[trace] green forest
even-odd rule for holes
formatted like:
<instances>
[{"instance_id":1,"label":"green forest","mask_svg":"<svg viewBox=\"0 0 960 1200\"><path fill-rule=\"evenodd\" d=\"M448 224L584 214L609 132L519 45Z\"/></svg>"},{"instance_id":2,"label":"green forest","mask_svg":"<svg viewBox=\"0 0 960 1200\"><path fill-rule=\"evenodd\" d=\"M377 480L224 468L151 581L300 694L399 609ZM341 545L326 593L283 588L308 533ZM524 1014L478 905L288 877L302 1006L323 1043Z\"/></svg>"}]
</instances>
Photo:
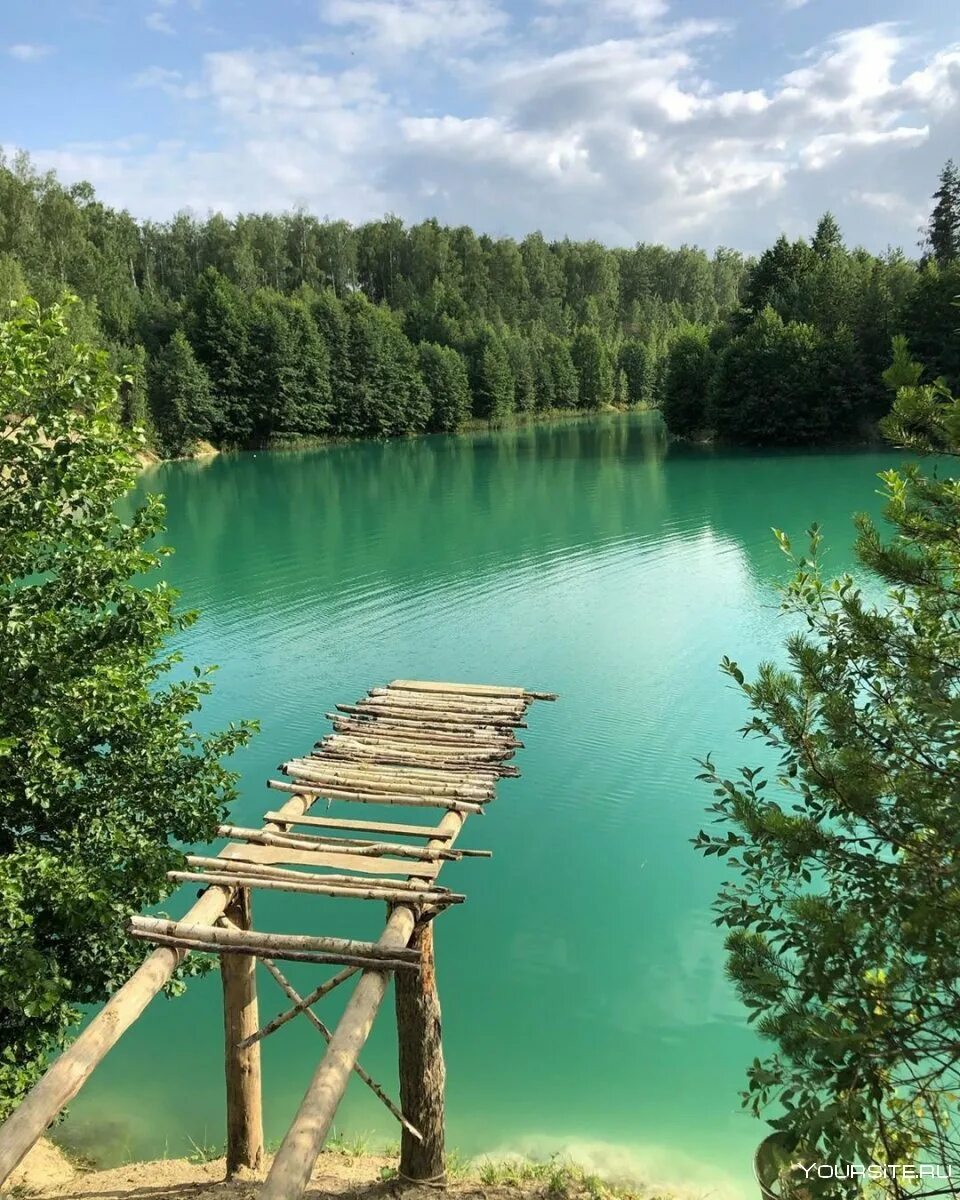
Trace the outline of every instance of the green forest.
<instances>
[{"instance_id":1,"label":"green forest","mask_svg":"<svg viewBox=\"0 0 960 1200\"><path fill-rule=\"evenodd\" d=\"M100 202L86 182L67 186L21 157L0 160L0 304L30 295L47 305L69 292L80 298L70 314L75 337L103 346L126 377L121 399L125 423L145 427L158 454L180 456L202 439L218 448L267 446L312 439L380 437L459 429L471 422L502 422L519 415L637 406L661 408L671 433L749 444L825 444L867 439L892 400L884 379L894 335L903 335L930 377L960 384L960 344L955 299L960 292L960 173L948 162L941 175L923 245L915 259L894 248L881 255L846 246L835 218L825 213L810 240L781 238L755 260L731 249L670 248L642 242L630 249L567 240L548 242L537 232L516 241L425 221L409 227L395 216L357 226L297 212L238 216L177 214L168 222L139 221Z\"/></svg>"}]
</instances>

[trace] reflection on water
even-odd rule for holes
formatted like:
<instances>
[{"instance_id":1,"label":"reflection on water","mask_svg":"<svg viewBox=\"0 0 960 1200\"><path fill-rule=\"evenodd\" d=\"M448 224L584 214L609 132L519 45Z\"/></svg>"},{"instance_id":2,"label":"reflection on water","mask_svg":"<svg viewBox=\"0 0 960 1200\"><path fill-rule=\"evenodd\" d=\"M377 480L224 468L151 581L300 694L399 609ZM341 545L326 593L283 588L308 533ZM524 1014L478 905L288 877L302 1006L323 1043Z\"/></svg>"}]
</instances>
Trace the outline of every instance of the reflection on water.
<instances>
[{"instance_id":1,"label":"reflection on water","mask_svg":"<svg viewBox=\"0 0 960 1200\"><path fill-rule=\"evenodd\" d=\"M773 524L798 534L815 518L825 523L835 567L847 566L851 512L875 503L875 472L890 462L889 454L761 455L668 447L655 417L608 418L492 434L339 447L302 453L225 456L203 465L169 464L145 475L145 485L169 497L170 578L204 616L182 639L187 662L220 663L218 690L203 717L210 727L243 716L261 717L263 733L243 756L238 823L254 825L271 802L262 785L280 760L312 745L331 706L395 676L516 682L561 692L559 704L534 706L518 781L505 781L490 816L468 826L466 844L493 848L493 861L467 860L452 869L469 902L438 922L438 955L449 1078L449 1140L467 1155L520 1145L531 1131L671 1178L750 1192L749 1161L762 1130L739 1112L737 1092L757 1045L723 976L721 936L709 920L718 871L689 848L710 797L693 780L695 758L711 751L732 767L744 761L741 702L716 670L724 652L750 668L777 649L784 630L773 589L786 566L769 531ZM94 1077L67 1124L74 1137L108 1141L111 1155L170 1153L222 1140L223 1110L219 986L215 978L193 986L183 1001L157 1001ZM283 1134L323 1047L308 1023L291 1022L265 1044L267 1136ZM258 928L375 937L383 917L377 905L268 894L256 897ZM343 1127L393 1139L391 1119L362 1087L351 1088L340 1114ZM362 1058L369 1071L388 1082L395 1077L395 1047L389 1003ZM291 981L304 991L316 984L317 969L291 963ZM260 1001L265 1017L286 1005L266 977ZM334 1022L344 997L332 994L325 1016ZM169 902L174 914L186 909L186 895Z\"/></svg>"}]
</instances>

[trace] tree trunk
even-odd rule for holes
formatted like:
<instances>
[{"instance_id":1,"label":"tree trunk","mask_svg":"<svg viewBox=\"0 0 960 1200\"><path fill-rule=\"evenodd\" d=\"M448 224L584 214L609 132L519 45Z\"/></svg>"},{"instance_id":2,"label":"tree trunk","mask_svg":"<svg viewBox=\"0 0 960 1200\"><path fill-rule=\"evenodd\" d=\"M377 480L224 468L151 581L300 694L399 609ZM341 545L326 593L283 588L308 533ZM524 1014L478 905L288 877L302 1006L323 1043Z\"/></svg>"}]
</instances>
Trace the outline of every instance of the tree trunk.
<instances>
[{"instance_id":1,"label":"tree trunk","mask_svg":"<svg viewBox=\"0 0 960 1200\"><path fill-rule=\"evenodd\" d=\"M444 1119L445 1067L441 1036L441 1012L436 983L433 928L433 922L423 922L417 926L409 946L421 951L421 971L398 973L395 978L399 1052L400 1098L403 1115L422 1133L422 1142L417 1140L404 1127L401 1137L400 1172L410 1180L441 1181L445 1176Z\"/></svg>"},{"instance_id":2,"label":"tree trunk","mask_svg":"<svg viewBox=\"0 0 960 1200\"><path fill-rule=\"evenodd\" d=\"M224 1006L227 1131L226 1167L228 1180L245 1169L257 1172L262 1169L264 1152L262 1114L260 1042L241 1048L240 1043L259 1028L256 986L256 959L250 955L224 954L220 957ZM249 930L253 921L250 889L241 886L224 914L241 930Z\"/></svg>"}]
</instances>

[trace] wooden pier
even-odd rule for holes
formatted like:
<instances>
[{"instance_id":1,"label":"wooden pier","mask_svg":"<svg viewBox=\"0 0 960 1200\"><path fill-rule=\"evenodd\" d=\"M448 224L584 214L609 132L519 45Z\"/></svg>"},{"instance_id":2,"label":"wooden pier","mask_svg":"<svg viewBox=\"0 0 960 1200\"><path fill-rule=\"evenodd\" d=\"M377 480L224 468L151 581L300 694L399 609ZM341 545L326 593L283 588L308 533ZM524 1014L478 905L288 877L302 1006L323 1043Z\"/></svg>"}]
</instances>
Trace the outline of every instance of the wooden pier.
<instances>
[{"instance_id":1,"label":"wooden pier","mask_svg":"<svg viewBox=\"0 0 960 1200\"><path fill-rule=\"evenodd\" d=\"M328 1045L260 1193L262 1200L295 1200L303 1195L351 1074L356 1073L402 1124L400 1175L411 1182L443 1183L444 1177L444 1069L431 921L466 897L436 882L444 863L490 854L454 846L469 814L483 814L500 780L520 774L510 761L523 744L516 736L532 700L556 700L555 695L514 687L397 680L328 715L333 727L305 756L284 762L267 785L290 798L266 812L260 829L226 824L218 832L229 842L216 856L187 855L183 869L169 873L172 881L207 885L197 901L180 921L132 916L126 932L157 947L51 1067L0 1129L0 1186L60 1112L75 1097L95 1067L167 983L190 950L219 954L223 981L228 1175L262 1169L264 1158L260 1066L262 1040L302 1013ZM333 936L301 936L257 931L253 926L253 895L258 889L386 902L388 917L375 943ZM393 975L396 979L400 1098L399 1106L357 1061ZM437 825L316 815L309 810L319 801L445 810ZM284 976L277 961L332 964L342 968L303 997ZM255 976L260 961L292 1006L261 1027ZM312 1009L325 995L354 977L359 977L337 1027L332 1032Z\"/></svg>"}]
</instances>

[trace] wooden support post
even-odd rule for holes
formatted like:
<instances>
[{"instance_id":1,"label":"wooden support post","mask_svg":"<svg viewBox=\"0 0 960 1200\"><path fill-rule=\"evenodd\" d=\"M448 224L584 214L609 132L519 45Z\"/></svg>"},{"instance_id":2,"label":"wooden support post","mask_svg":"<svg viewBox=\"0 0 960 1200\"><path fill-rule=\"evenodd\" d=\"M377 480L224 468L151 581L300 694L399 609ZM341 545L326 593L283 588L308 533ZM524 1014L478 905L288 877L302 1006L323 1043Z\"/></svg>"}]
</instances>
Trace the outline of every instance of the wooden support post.
<instances>
[{"instance_id":1,"label":"wooden support post","mask_svg":"<svg viewBox=\"0 0 960 1200\"><path fill-rule=\"evenodd\" d=\"M223 988L227 1127L226 1172L228 1180L245 1171L259 1172L263 1167L264 1149L262 1111L260 1042L241 1045L259 1026L256 984L256 959L250 955L221 954L220 961ZM240 887L223 915L240 930L252 929L252 905L250 888Z\"/></svg>"},{"instance_id":2,"label":"wooden support post","mask_svg":"<svg viewBox=\"0 0 960 1200\"><path fill-rule=\"evenodd\" d=\"M298 1200L302 1197L348 1081L386 991L389 975L375 970L365 970L344 1011L293 1122L273 1162L259 1200ZM378 943L393 948L408 946L416 926L413 908L399 903L393 909ZM439 847L453 845L466 817L459 812L447 812L427 845Z\"/></svg>"},{"instance_id":3,"label":"wooden support post","mask_svg":"<svg viewBox=\"0 0 960 1200\"><path fill-rule=\"evenodd\" d=\"M328 1133L360 1052L367 1039L385 993L390 977L388 972L366 970L362 975L331 1038L328 1048L315 1073L294 1120L273 1162L259 1200L298 1200L303 1196L319 1153ZM395 908L378 942L391 948L407 946L416 922L411 908L401 905Z\"/></svg>"},{"instance_id":4,"label":"wooden support post","mask_svg":"<svg viewBox=\"0 0 960 1200\"><path fill-rule=\"evenodd\" d=\"M421 1132L421 1140L416 1140L404 1126L401 1137L400 1174L407 1180L439 1183L445 1181L444 1114L445 1067L441 1036L441 1011L436 983L433 922L418 922L410 946L421 951L421 968L419 973L398 973L395 978L395 990L399 1056L400 1102L404 1115Z\"/></svg>"}]
</instances>

